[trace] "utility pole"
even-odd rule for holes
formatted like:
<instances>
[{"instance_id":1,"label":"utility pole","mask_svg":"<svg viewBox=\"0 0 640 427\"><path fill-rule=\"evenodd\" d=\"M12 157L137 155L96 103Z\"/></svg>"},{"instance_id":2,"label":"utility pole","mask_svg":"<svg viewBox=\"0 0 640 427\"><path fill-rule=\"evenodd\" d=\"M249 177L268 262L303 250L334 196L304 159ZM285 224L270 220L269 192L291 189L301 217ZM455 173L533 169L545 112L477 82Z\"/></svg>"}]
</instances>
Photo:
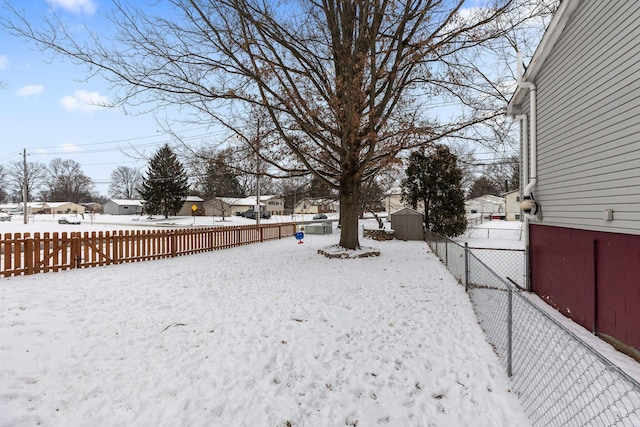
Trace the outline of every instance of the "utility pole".
<instances>
[{"instance_id":1,"label":"utility pole","mask_svg":"<svg viewBox=\"0 0 640 427\"><path fill-rule=\"evenodd\" d=\"M26 147L23 150L23 187L22 191L23 195L23 216L24 224L28 224L27 204L28 192L27 166L26 153Z\"/></svg>"},{"instance_id":2,"label":"utility pole","mask_svg":"<svg viewBox=\"0 0 640 427\"><path fill-rule=\"evenodd\" d=\"M261 121L262 120L258 119L257 124L256 147L256 209L253 210L256 216L256 224L257 228L260 228L261 207L260 202L260 155L259 155L261 139Z\"/></svg>"}]
</instances>

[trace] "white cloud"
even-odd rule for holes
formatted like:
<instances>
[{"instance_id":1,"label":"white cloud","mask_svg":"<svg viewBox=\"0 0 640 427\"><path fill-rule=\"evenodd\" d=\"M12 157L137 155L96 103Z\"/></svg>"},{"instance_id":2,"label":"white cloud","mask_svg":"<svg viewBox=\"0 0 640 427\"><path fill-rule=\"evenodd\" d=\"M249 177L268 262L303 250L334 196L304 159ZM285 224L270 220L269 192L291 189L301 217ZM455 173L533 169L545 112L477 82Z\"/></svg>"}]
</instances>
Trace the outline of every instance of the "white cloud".
<instances>
[{"instance_id":1,"label":"white cloud","mask_svg":"<svg viewBox=\"0 0 640 427\"><path fill-rule=\"evenodd\" d=\"M28 96L36 95L42 93L44 90L44 86L40 85L28 85L20 88L16 91L16 95L25 97Z\"/></svg>"},{"instance_id":2,"label":"white cloud","mask_svg":"<svg viewBox=\"0 0 640 427\"><path fill-rule=\"evenodd\" d=\"M82 14L91 15L95 13L97 9L97 5L95 4L93 0L48 0L48 3L53 7L59 7L69 12L77 14Z\"/></svg>"},{"instance_id":3,"label":"white cloud","mask_svg":"<svg viewBox=\"0 0 640 427\"><path fill-rule=\"evenodd\" d=\"M5 55L0 55L0 70L3 70L7 68L8 64L8 57Z\"/></svg>"},{"instance_id":4,"label":"white cloud","mask_svg":"<svg viewBox=\"0 0 640 427\"><path fill-rule=\"evenodd\" d=\"M68 111L72 112L76 111L86 113L91 113L105 107L110 106L110 100L105 96L101 95L97 92L91 92L83 90L79 90L68 96L63 97L60 101L60 105Z\"/></svg>"},{"instance_id":5,"label":"white cloud","mask_svg":"<svg viewBox=\"0 0 640 427\"><path fill-rule=\"evenodd\" d=\"M79 147L75 145L71 144L62 144L61 146L60 144L60 149L66 153L76 153L81 151Z\"/></svg>"}]
</instances>

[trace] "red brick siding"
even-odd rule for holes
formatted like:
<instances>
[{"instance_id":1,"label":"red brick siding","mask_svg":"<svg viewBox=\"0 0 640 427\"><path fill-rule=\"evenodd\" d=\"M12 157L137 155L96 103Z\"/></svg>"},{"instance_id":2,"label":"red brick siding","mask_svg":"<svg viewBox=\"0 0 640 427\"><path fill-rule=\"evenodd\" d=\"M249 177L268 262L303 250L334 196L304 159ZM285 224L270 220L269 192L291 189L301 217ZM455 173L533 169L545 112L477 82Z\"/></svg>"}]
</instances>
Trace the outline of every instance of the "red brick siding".
<instances>
[{"instance_id":1,"label":"red brick siding","mask_svg":"<svg viewBox=\"0 0 640 427\"><path fill-rule=\"evenodd\" d=\"M589 330L593 330L597 282L597 330L639 350L640 350L640 236L554 227L530 224L531 277L532 290L538 295L563 314ZM598 277L595 279L595 269L596 251Z\"/></svg>"}]
</instances>

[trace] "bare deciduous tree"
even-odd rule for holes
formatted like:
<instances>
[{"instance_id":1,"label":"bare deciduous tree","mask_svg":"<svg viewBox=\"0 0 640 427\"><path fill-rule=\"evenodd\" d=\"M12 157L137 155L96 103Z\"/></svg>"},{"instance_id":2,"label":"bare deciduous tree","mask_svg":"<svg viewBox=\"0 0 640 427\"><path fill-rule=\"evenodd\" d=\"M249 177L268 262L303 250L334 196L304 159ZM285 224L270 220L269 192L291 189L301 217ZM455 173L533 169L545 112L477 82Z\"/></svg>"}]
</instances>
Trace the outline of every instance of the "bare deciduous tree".
<instances>
[{"instance_id":1,"label":"bare deciduous tree","mask_svg":"<svg viewBox=\"0 0 640 427\"><path fill-rule=\"evenodd\" d=\"M340 246L353 249L359 246L358 221L361 211L361 183L369 181L392 162L401 151L433 142L500 115L506 103L501 82L480 71L481 46L507 34L523 20L514 9L520 2L513 0L492 0L491 7L464 9L465 0L294 0L287 2L244 0L170 0L172 9L154 17L152 7L142 10L117 0L110 15L116 35L109 39L93 33L83 42L56 14L45 18L44 25L9 6L12 18L0 18L0 22L13 33L36 42L43 50L51 50L89 66L89 75L100 73L113 83L118 103L188 108L195 112L193 121L218 122L238 136L244 135L251 112L257 109L267 115L269 131L260 138L244 137L236 140L250 144L260 160L290 177L293 164L302 164L302 168L340 192L341 226ZM462 113L441 123L433 116L425 115L428 104L454 98L462 106Z\"/></svg>"},{"instance_id":2,"label":"bare deciduous tree","mask_svg":"<svg viewBox=\"0 0 640 427\"><path fill-rule=\"evenodd\" d=\"M49 178L46 184L47 188L45 192L48 201L68 201L76 203L88 202L92 201L93 181L84 174L79 163L71 159L63 160L59 158L54 158L49 165Z\"/></svg>"},{"instance_id":3,"label":"bare deciduous tree","mask_svg":"<svg viewBox=\"0 0 640 427\"><path fill-rule=\"evenodd\" d=\"M9 197L8 188L8 184L7 180L8 176L7 169L4 165L0 165L0 202L4 203L8 201L8 195Z\"/></svg>"},{"instance_id":4,"label":"bare deciduous tree","mask_svg":"<svg viewBox=\"0 0 640 427\"><path fill-rule=\"evenodd\" d=\"M26 174L27 176L27 201L32 201L35 196L39 196L44 189L48 181L48 170L45 164L38 162L28 162ZM21 201L23 197L24 178L25 174L24 165L24 161L17 161L10 164L7 173L7 187L9 195L14 201Z\"/></svg>"},{"instance_id":5,"label":"bare deciduous tree","mask_svg":"<svg viewBox=\"0 0 640 427\"><path fill-rule=\"evenodd\" d=\"M520 187L520 166L519 157L515 156L511 156L499 162L495 162L487 168L487 174L498 186L502 192L506 192L519 189Z\"/></svg>"},{"instance_id":6,"label":"bare deciduous tree","mask_svg":"<svg viewBox=\"0 0 640 427\"><path fill-rule=\"evenodd\" d=\"M137 169L125 166L118 166L111 174L111 181L109 187L109 195L114 198L127 199L135 199L139 197L138 189L142 182L142 176Z\"/></svg>"}]
</instances>

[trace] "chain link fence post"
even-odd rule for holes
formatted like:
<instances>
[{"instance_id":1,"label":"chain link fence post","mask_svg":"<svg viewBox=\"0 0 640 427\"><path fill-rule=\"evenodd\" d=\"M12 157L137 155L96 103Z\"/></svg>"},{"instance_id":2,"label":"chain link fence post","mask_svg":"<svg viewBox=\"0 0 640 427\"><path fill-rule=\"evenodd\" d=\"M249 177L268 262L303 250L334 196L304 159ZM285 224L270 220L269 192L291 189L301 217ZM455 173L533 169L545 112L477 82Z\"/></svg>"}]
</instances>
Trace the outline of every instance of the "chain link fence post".
<instances>
[{"instance_id":1,"label":"chain link fence post","mask_svg":"<svg viewBox=\"0 0 640 427\"><path fill-rule=\"evenodd\" d=\"M447 266L449 265L448 261L448 255L449 239L447 238L445 238L445 266Z\"/></svg>"},{"instance_id":2,"label":"chain link fence post","mask_svg":"<svg viewBox=\"0 0 640 427\"><path fill-rule=\"evenodd\" d=\"M468 292L469 276L469 247L467 242L465 242L464 249L464 259L465 269L464 278L465 292Z\"/></svg>"},{"instance_id":3,"label":"chain link fence post","mask_svg":"<svg viewBox=\"0 0 640 427\"><path fill-rule=\"evenodd\" d=\"M513 286L508 286L507 321L507 375L512 378L512 368L513 346Z\"/></svg>"}]
</instances>

